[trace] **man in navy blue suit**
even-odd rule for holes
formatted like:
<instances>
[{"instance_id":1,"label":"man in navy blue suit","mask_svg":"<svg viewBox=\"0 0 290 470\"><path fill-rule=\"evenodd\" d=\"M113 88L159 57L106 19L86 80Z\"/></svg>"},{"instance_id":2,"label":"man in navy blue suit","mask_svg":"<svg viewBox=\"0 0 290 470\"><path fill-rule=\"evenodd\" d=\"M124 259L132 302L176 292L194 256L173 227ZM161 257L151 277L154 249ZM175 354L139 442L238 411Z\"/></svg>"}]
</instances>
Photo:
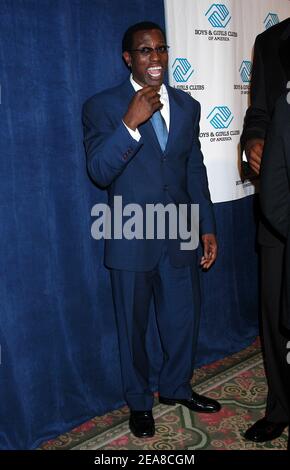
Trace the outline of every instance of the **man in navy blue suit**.
<instances>
[{"instance_id":1,"label":"man in navy blue suit","mask_svg":"<svg viewBox=\"0 0 290 470\"><path fill-rule=\"evenodd\" d=\"M193 392L190 385L199 324L200 302L197 253L196 249L182 250L180 234L175 237L170 233L170 221L166 220L164 232L166 236L148 235L148 221L146 217L148 206L173 207L178 215L182 216L180 207L189 207L193 204L199 204L199 232L203 247L203 255L200 264L203 269L209 269L216 259L217 253L214 215L208 187L207 177L199 142L200 104L185 93L164 85L163 81L168 63L168 48L163 30L155 23L143 22L129 27L123 38L123 58L132 72L130 78L120 85L95 95L86 102L83 109L83 120L88 169L91 176L100 187L107 188L114 227L114 236L108 236L105 245L105 264L110 270L119 341L122 377L125 397L131 412L129 425L133 434L138 437L150 437L154 435L155 429L152 413L153 395L149 382L150 366L146 349L146 334L151 300L154 298L157 325L163 352L163 362L159 377L159 402L168 405L179 403L194 411L207 413L220 411L220 405L216 401ZM129 208L137 204L144 215L145 236L139 232L129 237L117 235L115 230L121 217L115 204L116 197L122 198L122 204Z\"/></svg>"}]
</instances>

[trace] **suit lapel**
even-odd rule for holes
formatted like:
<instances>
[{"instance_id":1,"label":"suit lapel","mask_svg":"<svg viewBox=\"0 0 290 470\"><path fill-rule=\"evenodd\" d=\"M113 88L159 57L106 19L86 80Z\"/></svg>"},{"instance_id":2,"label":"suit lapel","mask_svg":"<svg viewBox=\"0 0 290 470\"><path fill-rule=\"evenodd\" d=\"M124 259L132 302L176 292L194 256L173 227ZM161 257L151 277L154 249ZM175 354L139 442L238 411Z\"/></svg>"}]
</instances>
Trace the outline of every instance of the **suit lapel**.
<instances>
[{"instance_id":1,"label":"suit lapel","mask_svg":"<svg viewBox=\"0 0 290 470\"><path fill-rule=\"evenodd\" d=\"M182 120L184 112L178 102L174 93L174 89L168 86L167 87L168 94L169 98L170 119L169 133L165 153L169 152L171 147L175 141L178 133L182 125Z\"/></svg>"},{"instance_id":2,"label":"suit lapel","mask_svg":"<svg viewBox=\"0 0 290 470\"><path fill-rule=\"evenodd\" d=\"M150 119L138 127L139 131L142 136L144 140L150 142L156 149L158 151L162 153L161 147L160 146L155 132L151 122Z\"/></svg>"},{"instance_id":3,"label":"suit lapel","mask_svg":"<svg viewBox=\"0 0 290 470\"><path fill-rule=\"evenodd\" d=\"M120 95L121 95L123 102L124 100L124 106L125 104L127 108L129 103L133 97L135 93L134 89L129 79L126 80L126 81L122 83L120 87L121 91Z\"/></svg>"}]
</instances>

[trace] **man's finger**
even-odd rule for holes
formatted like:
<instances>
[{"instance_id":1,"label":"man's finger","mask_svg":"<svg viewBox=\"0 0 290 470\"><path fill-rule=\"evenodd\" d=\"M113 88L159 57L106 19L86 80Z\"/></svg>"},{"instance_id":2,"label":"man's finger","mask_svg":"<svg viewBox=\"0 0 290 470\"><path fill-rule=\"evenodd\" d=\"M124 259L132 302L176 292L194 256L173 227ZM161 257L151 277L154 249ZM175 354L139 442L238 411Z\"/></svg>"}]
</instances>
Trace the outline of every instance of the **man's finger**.
<instances>
[{"instance_id":1,"label":"man's finger","mask_svg":"<svg viewBox=\"0 0 290 470\"><path fill-rule=\"evenodd\" d=\"M249 157L249 163L254 163L252 164L260 165L261 163L261 159L256 156L257 155L253 155Z\"/></svg>"},{"instance_id":2,"label":"man's finger","mask_svg":"<svg viewBox=\"0 0 290 470\"><path fill-rule=\"evenodd\" d=\"M156 97L153 97L148 100L150 103L150 104L155 105L157 103L161 104L160 97L158 94Z\"/></svg>"},{"instance_id":3,"label":"man's finger","mask_svg":"<svg viewBox=\"0 0 290 470\"><path fill-rule=\"evenodd\" d=\"M152 114L158 110L162 109L163 105L159 102L156 103L152 105L152 109L153 113Z\"/></svg>"},{"instance_id":4,"label":"man's finger","mask_svg":"<svg viewBox=\"0 0 290 470\"><path fill-rule=\"evenodd\" d=\"M148 96L158 94L159 88L160 87L146 86L137 92L138 95L141 96Z\"/></svg>"},{"instance_id":5,"label":"man's finger","mask_svg":"<svg viewBox=\"0 0 290 470\"><path fill-rule=\"evenodd\" d=\"M254 151L251 151L249 155L249 161L251 160L255 162L256 163L260 164L261 160L261 156Z\"/></svg>"},{"instance_id":6,"label":"man's finger","mask_svg":"<svg viewBox=\"0 0 290 470\"><path fill-rule=\"evenodd\" d=\"M249 154L249 156L253 155L253 154L257 156L260 160L262 158L263 148L260 144L257 144L251 148Z\"/></svg>"},{"instance_id":7,"label":"man's finger","mask_svg":"<svg viewBox=\"0 0 290 470\"><path fill-rule=\"evenodd\" d=\"M254 162L249 161L249 164L252 170L258 174L259 174L260 170L260 165Z\"/></svg>"}]
</instances>

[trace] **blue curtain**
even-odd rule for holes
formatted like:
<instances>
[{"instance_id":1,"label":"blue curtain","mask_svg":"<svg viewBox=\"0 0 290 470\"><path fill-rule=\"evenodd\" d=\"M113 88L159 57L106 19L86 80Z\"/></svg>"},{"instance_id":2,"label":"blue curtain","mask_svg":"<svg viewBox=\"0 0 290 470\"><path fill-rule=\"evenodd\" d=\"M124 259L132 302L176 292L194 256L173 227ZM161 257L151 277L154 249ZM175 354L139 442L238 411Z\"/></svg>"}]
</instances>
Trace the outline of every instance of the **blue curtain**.
<instances>
[{"instance_id":1,"label":"blue curtain","mask_svg":"<svg viewBox=\"0 0 290 470\"><path fill-rule=\"evenodd\" d=\"M0 449L27 449L37 447L41 441L57 435L90 418L123 405L117 338L108 271L103 266L103 243L94 241L90 235L91 221L90 210L95 203L106 200L105 193L96 188L87 175L82 141L81 104L92 94L121 82L128 74L121 60L121 40L123 32L132 23L146 19L157 22L164 26L163 0L109 0L2 0L0 20L0 81L1 85L0 126L0 215L1 219L0 270L0 344L1 348L0 383ZM220 258L212 272L202 276L204 311L197 364L205 363L239 349L249 343L256 333L257 285L252 199L248 198L238 202L216 205L220 244ZM158 349L158 344L150 344L153 351Z\"/></svg>"}]
</instances>

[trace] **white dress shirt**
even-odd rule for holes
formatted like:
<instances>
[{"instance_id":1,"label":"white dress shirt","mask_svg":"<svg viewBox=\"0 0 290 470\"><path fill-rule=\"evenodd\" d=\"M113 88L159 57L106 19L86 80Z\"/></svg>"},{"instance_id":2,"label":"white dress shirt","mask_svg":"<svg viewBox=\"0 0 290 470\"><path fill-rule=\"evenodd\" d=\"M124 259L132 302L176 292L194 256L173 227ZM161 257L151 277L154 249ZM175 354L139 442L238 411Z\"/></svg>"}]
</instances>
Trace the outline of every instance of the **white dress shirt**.
<instances>
[{"instance_id":1,"label":"white dress shirt","mask_svg":"<svg viewBox=\"0 0 290 470\"><path fill-rule=\"evenodd\" d=\"M163 105L162 109L160 110L161 114L165 121L167 128L168 132L169 130L170 118L170 110L168 94L166 87L164 84L162 84L159 91L160 97L160 101ZM123 122L130 134L136 141L140 141L141 136L139 132L137 128L134 132L132 129L131 129ZM142 86L137 83L133 78L132 74L131 73L130 80L130 81L133 87L136 92L141 89L142 89Z\"/></svg>"}]
</instances>

